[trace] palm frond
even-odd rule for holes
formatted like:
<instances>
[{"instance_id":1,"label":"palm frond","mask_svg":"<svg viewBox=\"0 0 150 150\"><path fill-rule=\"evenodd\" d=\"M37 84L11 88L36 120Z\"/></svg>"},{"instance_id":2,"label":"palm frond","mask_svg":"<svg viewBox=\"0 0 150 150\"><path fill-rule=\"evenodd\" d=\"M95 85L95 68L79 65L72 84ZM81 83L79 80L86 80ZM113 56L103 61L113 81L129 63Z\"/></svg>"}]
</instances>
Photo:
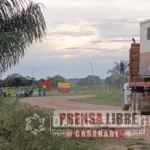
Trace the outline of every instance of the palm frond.
<instances>
[{"instance_id":1,"label":"palm frond","mask_svg":"<svg viewBox=\"0 0 150 150\"><path fill-rule=\"evenodd\" d=\"M19 59L23 57L25 53L26 48L35 41L41 41L41 40L45 34L46 29L46 25L44 17L41 10L40 4L38 4L31 2L31 1L27 3L27 0L2 0L0 3L0 71L1 73L5 71L10 67L17 64L19 61Z\"/></svg>"},{"instance_id":2,"label":"palm frond","mask_svg":"<svg viewBox=\"0 0 150 150\"><path fill-rule=\"evenodd\" d=\"M114 62L114 67L106 72L108 73L106 74L110 74L112 77L117 79L120 78L120 63L116 62ZM124 63L125 69L125 75L128 75L128 62L126 62Z\"/></svg>"}]
</instances>

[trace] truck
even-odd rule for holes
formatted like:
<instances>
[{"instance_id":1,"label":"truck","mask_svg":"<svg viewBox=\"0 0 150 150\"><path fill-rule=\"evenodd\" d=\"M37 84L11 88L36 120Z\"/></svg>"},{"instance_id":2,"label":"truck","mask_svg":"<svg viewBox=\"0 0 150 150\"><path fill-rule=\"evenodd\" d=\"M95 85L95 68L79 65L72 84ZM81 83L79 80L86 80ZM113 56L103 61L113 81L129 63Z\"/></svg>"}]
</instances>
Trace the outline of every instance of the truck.
<instances>
[{"instance_id":1,"label":"truck","mask_svg":"<svg viewBox=\"0 0 150 150\"><path fill-rule=\"evenodd\" d=\"M136 43L135 40L131 45L129 52L129 70L128 83L125 83L123 87L123 97L121 105L122 109L123 110L127 111L131 108L132 111L135 111L139 113L140 114L146 112L150 112L150 20L145 20L140 23L140 43Z\"/></svg>"}]
</instances>

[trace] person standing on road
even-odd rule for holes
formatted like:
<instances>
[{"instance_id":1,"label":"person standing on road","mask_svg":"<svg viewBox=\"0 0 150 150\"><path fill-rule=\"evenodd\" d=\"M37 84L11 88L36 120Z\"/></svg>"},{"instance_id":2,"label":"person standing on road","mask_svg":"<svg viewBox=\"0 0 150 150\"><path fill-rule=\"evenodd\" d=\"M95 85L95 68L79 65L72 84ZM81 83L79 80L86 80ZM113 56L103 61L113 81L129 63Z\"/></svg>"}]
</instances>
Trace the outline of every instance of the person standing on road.
<instances>
[{"instance_id":1,"label":"person standing on road","mask_svg":"<svg viewBox=\"0 0 150 150\"><path fill-rule=\"evenodd\" d=\"M43 96L46 96L46 92L47 91L43 90Z\"/></svg>"},{"instance_id":2,"label":"person standing on road","mask_svg":"<svg viewBox=\"0 0 150 150\"><path fill-rule=\"evenodd\" d=\"M39 86L38 92L38 96L41 96L41 88Z\"/></svg>"}]
</instances>

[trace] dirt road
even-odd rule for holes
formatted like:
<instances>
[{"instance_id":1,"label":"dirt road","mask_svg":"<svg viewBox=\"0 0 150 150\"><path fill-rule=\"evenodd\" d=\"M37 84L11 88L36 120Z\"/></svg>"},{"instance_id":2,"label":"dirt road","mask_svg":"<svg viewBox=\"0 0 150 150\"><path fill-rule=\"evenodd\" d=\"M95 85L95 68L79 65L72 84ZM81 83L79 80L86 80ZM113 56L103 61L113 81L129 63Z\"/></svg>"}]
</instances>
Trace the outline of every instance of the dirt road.
<instances>
[{"instance_id":1,"label":"dirt road","mask_svg":"<svg viewBox=\"0 0 150 150\"><path fill-rule=\"evenodd\" d=\"M111 106L101 105L97 105L81 103L78 102L82 101L82 98L90 97L94 97L90 95L86 95L84 96L62 96L44 97L39 97L23 98L19 100L22 102L27 103L32 105L35 106L35 105L40 107L43 108L49 108L63 110L106 110L104 111L110 110L108 111L115 110L120 110L120 107ZM142 138L149 142L150 142L150 127L147 127L146 129L146 133L143 135L138 137L138 138ZM72 101L67 101L70 100L75 98L76 102Z\"/></svg>"},{"instance_id":2,"label":"dirt road","mask_svg":"<svg viewBox=\"0 0 150 150\"><path fill-rule=\"evenodd\" d=\"M98 105L88 104L78 103L83 100L81 99L83 98L90 97L94 97L90 95L87 95L83 96L61 96L45 97L38 97L24 98L19 101L24 102L32 105L36 105L43 108L46 107L44 108L49 108L62 110L66 109L64 110L74 110L72 109L77 110L120 110L120 108L119 107L109 106ZM75 99L76 101L77 102L69 101L67 100L72 100L70 99Z\"/></svg>"}]
</instances>

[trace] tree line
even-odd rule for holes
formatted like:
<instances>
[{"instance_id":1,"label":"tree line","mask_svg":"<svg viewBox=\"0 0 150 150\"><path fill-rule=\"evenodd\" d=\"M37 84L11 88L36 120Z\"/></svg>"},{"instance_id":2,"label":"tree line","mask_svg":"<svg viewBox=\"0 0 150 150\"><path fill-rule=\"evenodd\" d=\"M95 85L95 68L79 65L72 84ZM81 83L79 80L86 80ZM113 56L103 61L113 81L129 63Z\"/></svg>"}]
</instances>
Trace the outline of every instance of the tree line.
<instances>
[{"instance_id":1,"label":"tree line","mask_svg":"<svg viewBox=\"0 0 150 150\"><path fill-rule=\"evenodd\" d=\"M94 77L90 75L85 78L81 78L80 80L80 78L70 79L66 79L63 77L59 75L54 76L52 77L48 76L48 77L44 79L45 78L42 78L38 80L35 79L35 78L27 76L25 77L19 74L15 73L11 75L8 75L5 79L0 81L1 85L2 86L7 87L11 87L28 86L39 86L40 84L40 82L47 81L51 82L52 87L56 88L59 81L60 82L69 82L74 86L85 86L94 85L93 78ZM97 76L94 76L95 80L97 84L100 84L102 80Z\"/></svg>"},{"instance_id":2,"label":"tree line","mask_svg":"<svg viewBox=\"0 0 150 150\"><path fill-rule=\"evenodd\" d=\"M58 81L59 82L69 82L73 85L71 86L95 86L96 83L96 86L102 85L106 87L106 88L110 88L112 87L116 89L120 89L122 88L124 83L127 82L128 82L128 65L129 64L125 63L125 72L124 76L121 76L119 73L120 69L120 65L118 62L114 62L114 67L106 72L108 73L108 77L104 78L106 79L102 79L98 76L96 76L88 75L87 77L83 78L78 78L66 79L60 75L57 75L52 77L48 76L47 78L42 78L38 80L35 79L35 78L27 76L25 77L19 74L15 73L11 75L8 75L5 79L0 81L1 85L5 86L6 87L11 87L28 86L40 86L40 82L43 81L47 81L51 82L51 84L53 88L57 88Z\"/></svg>"},{"instance_id":3,"label":"tree line","mask_svg":"<svg viewBox=\"0 0 150 150\"><path fill-rule=\"evenodd\" d=\"M65 82L65 78L59 75L57 75L53 77L47 77L46 79L42 78L38 80L35 79L35 78L27 76L25 77L19 74L15 73L11 75L8 75L5 79L0 81L1 86L6 87L16 87L23 86L21 87L28 86L40 86L40 83L44 81L50 81L53 88L54 86L54 88L57 87L57 83L60 82Z\"/></svg>"}]
</instances>

